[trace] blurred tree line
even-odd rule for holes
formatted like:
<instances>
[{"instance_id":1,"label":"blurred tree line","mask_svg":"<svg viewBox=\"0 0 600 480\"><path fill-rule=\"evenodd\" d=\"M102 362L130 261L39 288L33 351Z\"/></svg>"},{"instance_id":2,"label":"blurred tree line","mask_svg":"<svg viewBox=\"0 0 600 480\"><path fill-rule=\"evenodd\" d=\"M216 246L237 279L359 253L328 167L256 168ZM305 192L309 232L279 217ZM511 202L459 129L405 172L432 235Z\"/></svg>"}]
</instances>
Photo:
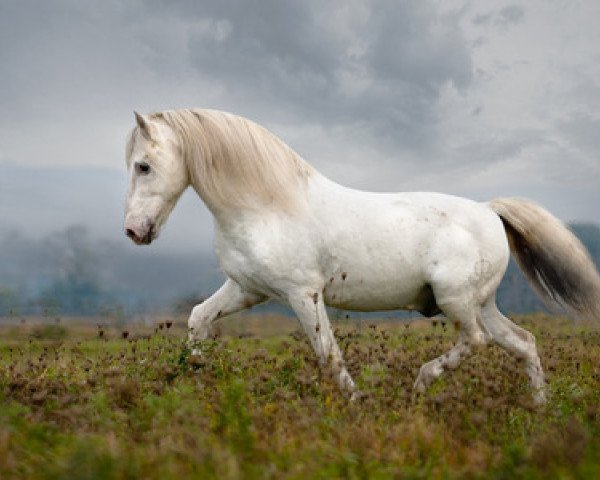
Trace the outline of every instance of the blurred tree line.
<instances>
[{"instance_id":1,"label":"blurred tree line","mask_svg":"<svg viewBox=\"0 0 600 480\"><path fill-rule=\"evenodd\" d=\"M0 317L34 314L61 315L102 315L123 318L129 312L141 313L167 309L176 314L187 314L192 306L211 294L221 284L223 277L218 268L214 256L199 252L187 254L160 253L147 249L135 248L124 239L123 243L113 243L94 237L85 227L75 226L40 239L33 239L13 231L0 238ZM545 310L544 306L536 296L512 259L498 291L498 302L501 309L509 314ZM600 266L600 228L593 224L572 224L571 228L587 247L596 264Z\"/></svg>"},{"instance_id":2,"label":"blurred tree line","mask_svg":"<svg viewBox=\"0 0 600 480\"><path fill-rule=\"evenodd\" d=\"M214 259L205 255L183 255L168 253L157 254L151 250L135 248L124 238L123 242L110 242L93 236L84 226L74 226L36 240L14 230L0 237L0 317L27 315L97 315L121 317L128 313L143 313L169 307L183 296L202 297L204 287L208 293L220 284L222 277L219 273Z\"/></svg>"}]
</instances>

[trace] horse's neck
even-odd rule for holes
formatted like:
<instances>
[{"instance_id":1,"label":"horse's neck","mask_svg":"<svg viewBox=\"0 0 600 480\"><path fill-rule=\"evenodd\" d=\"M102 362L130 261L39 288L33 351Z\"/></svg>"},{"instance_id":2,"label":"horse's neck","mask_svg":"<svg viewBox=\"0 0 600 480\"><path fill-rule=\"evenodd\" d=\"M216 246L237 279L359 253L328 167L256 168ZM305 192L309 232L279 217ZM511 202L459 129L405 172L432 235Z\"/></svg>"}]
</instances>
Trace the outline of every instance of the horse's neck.
<instances>
[{"instance_id":1,"label":"horse's neck","mask_svg":"<svg viewBox=\"0 0 600 480\"><path fill-rule=\"evenodd\" d=\"M308 182L307 186L298 192L298 208L291 212L273 205L258 203L249 208L220 206L215 205L202 189L202 185L192 183L192 186L200 198L211 212L219 228L225 230L236 228L241 224L260 222L267 216L274 217L280 215L282 219L291 215L301 221L301 218L310 216L323 202L334 203L342 198L344 193L354 192L347 188L330 180L315 170Z\"/></svg>"},{"instance_id":2,"label":"horse's neck","mask_svg":"<svg viewBox=\"0 0 600 480\"><path fill-rule=\"evenodd\" d=\"M216 219L216 217L221 214L219 210L216 206L211 200L209 195L207 193L202 187L201 181L192 177L191 175L190 181L190 185L194 190L198 196L210 211Z\"/></svg>"},{"instance_id":3,"label":"horse's neck","mask_svg":"<svg viewBox=\"0 0 600 480\"><path fill-rule=\"evenodd\" d=\"M288 209L289 205L276 205L276 201L271 204L263 198L257 198L250 208L223 206L217 199L211 198L211 189L205 187L203 183L203 178L199 177L198 170L189 163L189 170L190 185L196 192L219 223L230 218L237 218L241 216L248 216L252 218L256 218L256 211L276 211L278 208L291 214L294 208ZM320 196L325 190L332 191L344 189L342 186L328 179L310 165L309 163L306 168L310 173L304 178L299 179L298 183L280 187L286 189L289 194L294 196L298 203L300 211L311 201L311 196ZM195 158L187 161L189 162L195 162L200 160Z\"/></svg>"}]
</instances>

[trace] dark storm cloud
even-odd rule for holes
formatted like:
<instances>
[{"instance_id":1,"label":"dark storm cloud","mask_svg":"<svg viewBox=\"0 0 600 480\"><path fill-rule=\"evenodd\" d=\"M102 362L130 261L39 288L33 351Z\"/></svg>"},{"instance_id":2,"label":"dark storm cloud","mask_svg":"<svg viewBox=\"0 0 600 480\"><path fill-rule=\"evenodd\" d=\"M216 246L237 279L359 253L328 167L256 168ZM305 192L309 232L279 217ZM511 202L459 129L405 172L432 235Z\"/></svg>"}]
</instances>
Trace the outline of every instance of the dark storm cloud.
<instances>
[{"instance_id":1,"label":"dark storm cloud","mask_svg":"<svg viewBox=\"0 0 600 480\"><path fill-rule=\"evenodd\" d=\"M52 121L57 129L84 116L94 130L96 122L106 125L107 119L134 107L162 108L211 104L252 116L260 121L321 125L329 129L349 126L361 131L365 141L377 142L381 148L432 149L438 120L435 109L440 88L448 82L465 89L472 79L470 55L455 16L441 14L427 2L418 1L350 3L238 1L115 2L10 2L3 5L0 23L0 55L3 86L0 96L0 107L11 114L10 122L21 121L30 125ZM14 150L5 147L4 156L13 156ZM0 124L11 129L6 115Z\"/></svg>"},{"instance_id":2,"label":"dark storm cloud","mask_svg":"<svg viewBox=\"0 0 600 480\"><path fill-rule=\"evenodd\" d=\"M161 3L153 10L156 15L179 15L183 22L190 26L187 41L188 58L199 74L216 82L241 103L246 101L251 111L258 102L260 110L270 110L276 118L320 124L329 127L349 125L363 127L378 141L384 140L387 145L420 148L431 146L432 131L436 128L435 103L442 85L449 81L461 88L467 87L472 78L470 57L455 17L439 15L427 2L372 2L362 6L358 14L352 15L343 4L324 5L320 2L232 1L226 2L177 2Z\"/></svg>"}]
</instances>

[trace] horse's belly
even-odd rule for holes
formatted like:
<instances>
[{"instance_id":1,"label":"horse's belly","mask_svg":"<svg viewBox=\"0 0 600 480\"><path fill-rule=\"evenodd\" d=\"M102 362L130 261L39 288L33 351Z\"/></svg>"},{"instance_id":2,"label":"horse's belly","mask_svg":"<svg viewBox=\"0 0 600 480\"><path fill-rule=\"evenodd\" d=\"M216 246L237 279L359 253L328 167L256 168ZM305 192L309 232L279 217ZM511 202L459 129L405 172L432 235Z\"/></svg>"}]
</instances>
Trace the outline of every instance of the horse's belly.
<instances>
[{"instance_id":1,"label":"horse's belly","mask_svg":"<svg viewBox=\"0 0 600 480\"><path fill-rule=\"evenodd\" d=\"M382 276L376 279L371 278L367 275L362 274L358 271L350 272L343 271L338 274L330 276L326 283L323 293L325 303L329 306L342 309L360 311L396 310L400 309L419 310L429 301L422 293L428 287L422 279L412 279L399 275L386 278Z\"/></svg>"}]
</instances>

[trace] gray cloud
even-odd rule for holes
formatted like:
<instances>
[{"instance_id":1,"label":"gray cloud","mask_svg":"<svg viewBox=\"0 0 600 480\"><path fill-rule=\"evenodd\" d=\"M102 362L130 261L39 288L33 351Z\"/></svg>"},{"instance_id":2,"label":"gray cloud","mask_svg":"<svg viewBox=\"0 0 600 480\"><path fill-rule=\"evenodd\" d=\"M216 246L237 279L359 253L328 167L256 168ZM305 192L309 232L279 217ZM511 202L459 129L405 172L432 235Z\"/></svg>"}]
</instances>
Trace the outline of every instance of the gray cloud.
<instances>
[{"instance_id":1,"label":"gray cloud","mask_svg":"<svg viewBox=\"0 0 600 480\"><path fill-rule=\"evenodd\" d=\"M238 103L246 103L246 110L264 115L266 109L275 121L300 122L330 126L361 126L370 138L393 148L431 148L431 133L436 127L435 103L442 85L450 81L460 88L466 88L472 79L470 55L454 16L438 14L427 2L373 2L362 5L361 15L350 15L343 4L323 6L322 2L236 2L177 2L175 10L172 3L159 3L155 15L178 16L187 37L186 50L189 60L199 75L217 83ZM344 28L340 28L337 22L344 22Z\"/></svg>"},{"instance_id":2,"label":"gray cloud","mask_svg":"<svg viewBox=\"0 0 600 480\"><path fill-rule=\"evenodd\" d=\"M471 22L476 25L491 25L505 27L510 26L508 25L519 23L523 18L525 14L525 9L519 5L512 4L490 12L477 14Z\"/></svg>"},{"instance_id":3,"label":"gray cloud","mask_svg":"<svg viewBox=\"0 0 600 480\"><path fill-rule=\"evenodd\" d=\"M557 128L567 139L569 144L576 145L578 149L582 151L584 155L600 167L600 115L595 116L586 112L577 112L562 120L557 123Z\"/></svg>"},{"instance_id":4,"label":"gray cloud","mask_svg":"<svg viewBox=\"0 0 600 480\"><path fill-rule=\"evenodd\" d=\"M511 24L518 23L524 17L525 11L523 7L516 5L510 5L501 9L498 13L496 21L497 24L504 26Z\"/></svg>"},{"instance_id":5,"label":"gray cloud","mask_svg":"<svg viewBox=\"0 0 600 480\"><path fill-rule=\"evenodd\" d=\"M425 158L436 159L438 118L436 106L441 88L449 82L464 91L472 80L471 58L456 15L439 13L430 2L405 1L323 5L315 0L310 2L263 2L241 1L213 2L78 3L62 1L44 3L40 23L27 2L9 4L0 21L4 48L0 54L5 89L0 94L0 106L13 114L0 120L0 155L9 160L25 156L29 162L80 163L75 152L85 151L92 163L102 163L101 152L89 150L102 138L109 139L113 168L122 155L118 147L128 126L132 108L151 110L184 106L210 106L245 114L268 126L291 124L320 125L327 132L346 128L349 138L376 145L381 154L392 155L400 151L421 152ZM28 144L25 130L35 129L40 137L37 145ZM72 149L65 148L65 139L71 135ZM76 125L76 135L69 131Z\"/></svg>"}]
</instances>

